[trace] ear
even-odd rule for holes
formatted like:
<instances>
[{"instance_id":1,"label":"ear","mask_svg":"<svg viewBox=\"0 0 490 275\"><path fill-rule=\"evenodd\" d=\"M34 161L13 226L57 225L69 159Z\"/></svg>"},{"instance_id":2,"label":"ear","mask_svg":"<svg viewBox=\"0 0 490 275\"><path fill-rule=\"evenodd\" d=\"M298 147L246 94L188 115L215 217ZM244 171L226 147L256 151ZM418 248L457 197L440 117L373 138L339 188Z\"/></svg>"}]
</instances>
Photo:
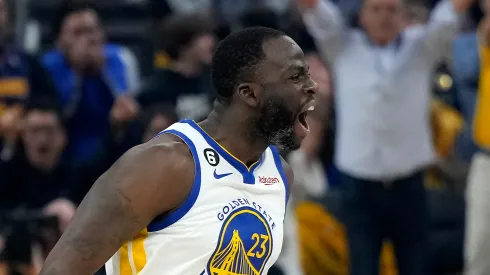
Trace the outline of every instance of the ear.
<instances>
[{"instance_id":1,"label":"ear","mask_svg":"<svg viewBox=\"0 0 490 275\"><path fill-rule=\"evenodd\" d=\"M243 83L238 86L237 91L238 89L238 96L248 105L252 107L255 107L259 106L260 102L260 97L261 99L263 93L263 89L261 85L253 83Z\"/></svg>"}]
</instances>

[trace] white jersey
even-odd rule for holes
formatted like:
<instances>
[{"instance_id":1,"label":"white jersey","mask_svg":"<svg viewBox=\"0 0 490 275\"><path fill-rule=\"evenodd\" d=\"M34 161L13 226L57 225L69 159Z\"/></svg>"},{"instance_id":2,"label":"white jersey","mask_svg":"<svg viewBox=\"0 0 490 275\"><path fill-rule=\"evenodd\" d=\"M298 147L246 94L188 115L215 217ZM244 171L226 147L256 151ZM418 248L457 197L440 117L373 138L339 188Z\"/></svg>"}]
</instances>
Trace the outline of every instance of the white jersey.
<instances>
[{"instance_id":1,"label":"white jersey","mask_svg":"<svg viewBox=\"0 0 490 275\"><path fill-rule=\"evenodd\" d=\"M283 224L287 200L289 195L287 179L282 166L280 156L276 148L271 146L265 151L258 162L248 167L229 153L200 128L194 121L184 120L165 129L161 134L172 134L183 140L189 147L195 161L195 179L190 193L182 204L163 218L155 220L133 239L124 245L106 264L107 275L265 275L279 256L283 240Z\"/></svg>"}]
</instances>

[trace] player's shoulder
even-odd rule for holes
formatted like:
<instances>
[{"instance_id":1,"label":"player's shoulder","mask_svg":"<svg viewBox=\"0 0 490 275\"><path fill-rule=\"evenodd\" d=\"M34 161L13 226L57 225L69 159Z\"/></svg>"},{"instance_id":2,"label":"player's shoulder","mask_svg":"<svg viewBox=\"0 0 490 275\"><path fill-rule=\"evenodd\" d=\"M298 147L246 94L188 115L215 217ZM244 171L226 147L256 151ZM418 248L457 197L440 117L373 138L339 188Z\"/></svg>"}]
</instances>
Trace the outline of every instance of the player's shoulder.
<instances>
[{"instance_id":1,"label":"player's shoulder","mask_svg":"<svg viewBox=\"0 0 490 275\"><path fill-rule=\"evenodd\" d=\"M144 170L150 173L154 171L157 175L159 171L165 171L161 176L170 177L178 177L185 181L189 176L189 180L192 182L193 173L189 173L188 171L193 171L195 166L192 154L189 148L183 140L171 134L164 134L158 136L147 142L136 146L130 149L119 161L136 164Z\"/></svg>"},{"instance_id":2,"label":"player's shoulder","mask_svg":"<svg viewBox=\"0 0 490 275\"><path fill-rule=\"evenodd\" d=\"M190 149L186 143L179 137L172 134L168 134L164 133L157 136L145 143L141 144L139 150L140 150L149 154L159 155L163 155L183 158L187 159L188 158L192 159L192 155Z\"/></svg>"}]
</instances>

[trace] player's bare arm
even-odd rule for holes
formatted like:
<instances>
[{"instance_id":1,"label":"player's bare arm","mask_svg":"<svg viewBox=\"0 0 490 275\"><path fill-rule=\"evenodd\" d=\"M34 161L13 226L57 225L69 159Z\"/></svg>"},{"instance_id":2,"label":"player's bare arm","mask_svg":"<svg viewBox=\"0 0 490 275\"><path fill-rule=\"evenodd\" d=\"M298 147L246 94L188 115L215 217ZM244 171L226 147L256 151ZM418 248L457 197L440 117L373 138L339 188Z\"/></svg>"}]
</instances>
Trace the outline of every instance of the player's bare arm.
<instances>
[{"instance_id":1,"label":"player's bare arm","mask_svg":"<svg viewBox=\"0 0 490 275\"><path fill-rule=\"evenodd\" d=\"M147 226L154 218L175 208L183 201L191 190L195 168L192 156L186 144L176 137L171 135L165 135L156 138L145 144L133 148L124 155L104 174L99 178L81 204L70 225L48 257L40 275L86 275L93 274L126 242Z\"/></svg>"}]
</instances>

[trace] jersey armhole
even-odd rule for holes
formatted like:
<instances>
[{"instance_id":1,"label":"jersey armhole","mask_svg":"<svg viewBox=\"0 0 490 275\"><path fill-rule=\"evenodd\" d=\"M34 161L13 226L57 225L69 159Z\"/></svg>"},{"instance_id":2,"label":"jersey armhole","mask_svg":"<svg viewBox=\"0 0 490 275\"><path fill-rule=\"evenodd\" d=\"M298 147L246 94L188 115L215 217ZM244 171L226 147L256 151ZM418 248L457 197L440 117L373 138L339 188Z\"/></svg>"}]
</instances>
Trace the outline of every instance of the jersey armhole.
<instances>
[{"instance_id":1,"label":"jersey armhole","mask_svg":"<svg viewBox=\"0 0 490 275\"><path fill-rule=\"evenodd\" d=\"M285 202L285 206L286 208L288 203L289 197L289 192L290 194L288 178L287 177L283 167L281 157L277 147L273 146L270 146L276 167L283 181L285 190L285 197L286 195Z\"/></svg>"},{"instance_id":2,"label":"jersey armhole","mask_svg":"<svg viewBox=\"0 0 490 275\"><path fill-rule=\"evenodd\" d=\"M176 208L167 214L162 217L158 217L150 223L147 227L148 232L152 232L159 231L173 224L181 219L192 208L196 201L198 197L200 191L201 183L201 170L199 158L196 148L193 142L186 136L182 133L176 130L170 129L162 132L158 135L167 134L171 134L176 136L186 143L190 150L193 157L194 162L195 166L195 176L191 190L189 194L183 202Z\"/></svg>"}]
</instances>

